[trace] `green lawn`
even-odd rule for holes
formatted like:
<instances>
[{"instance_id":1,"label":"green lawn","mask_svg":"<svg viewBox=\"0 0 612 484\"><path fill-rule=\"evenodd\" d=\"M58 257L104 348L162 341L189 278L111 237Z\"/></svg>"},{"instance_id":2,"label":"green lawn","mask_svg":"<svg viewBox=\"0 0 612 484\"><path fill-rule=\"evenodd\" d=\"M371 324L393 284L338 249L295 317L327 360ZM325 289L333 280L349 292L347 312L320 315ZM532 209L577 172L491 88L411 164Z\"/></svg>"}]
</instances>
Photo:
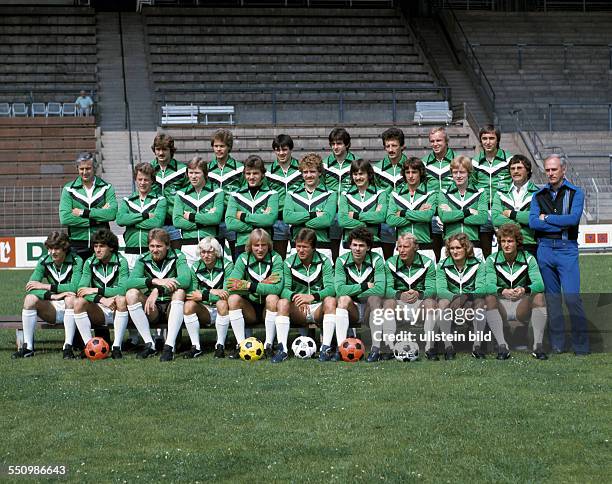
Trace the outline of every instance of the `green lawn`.
<instances>
[{"instance_id":1,"label":"green lawn","mask_svg":"<svg viewBox=\"0 0 612 484\"><path fill-rule=\"evenodd\" d=\"M66 465L69 481L99 480L103 482L164 481L288 481L519 482L607 482L612 472L611 454L612 354L595 354L581 359L566 353L541 362L516 352L509 361L475 360L462 353L455 362L323 363L291 359L282 365L213 359L210 353L197 360L162 364L155 358L139 362L130 354L120 361L62 361L59 351L63 337L61 330L37 332L37 356L28 360L10 360L10 352L14 350L14 331L0 331L1 411L4 437L0 443L3 478L9 465ZM583 284L592 290L611 287L610 257L583 256ZM27 272L3 271L0 313L17 313Z\"/></svg>"}]
</instances>

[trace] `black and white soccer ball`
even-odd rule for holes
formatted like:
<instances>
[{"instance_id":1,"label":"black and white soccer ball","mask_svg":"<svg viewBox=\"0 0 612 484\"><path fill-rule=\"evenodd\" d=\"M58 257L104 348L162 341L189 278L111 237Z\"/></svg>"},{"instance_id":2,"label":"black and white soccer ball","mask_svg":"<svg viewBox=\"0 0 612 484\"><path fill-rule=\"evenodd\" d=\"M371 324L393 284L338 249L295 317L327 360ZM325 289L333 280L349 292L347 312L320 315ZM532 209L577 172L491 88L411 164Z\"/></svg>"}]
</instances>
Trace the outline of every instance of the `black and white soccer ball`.
<instances>
[{"instance_id":1,"label":"black and white soccer ball","mask_svg":"<svg viewBox=\"0 0 612 484\"><path fill-rule=\"evenodd\" d=\"M312 358L315 354L317 350L317 346L314 340L307 336L300 336L294 340L292 346L292 350L295 356L302 359L307 359Z\"/></svg>"},{"instance_id":2,"label":"black and white soccer ball","mask_svg":"<svg viewBox=\"0 0 612 484\"><path fill-rule=\"evenodd\" d=\"M419 345L415 342L410 342L400 341L395 344L394 351L393 353L396 360L404 362L416 362L419 358Z\"/></svg>"}]
</instances>

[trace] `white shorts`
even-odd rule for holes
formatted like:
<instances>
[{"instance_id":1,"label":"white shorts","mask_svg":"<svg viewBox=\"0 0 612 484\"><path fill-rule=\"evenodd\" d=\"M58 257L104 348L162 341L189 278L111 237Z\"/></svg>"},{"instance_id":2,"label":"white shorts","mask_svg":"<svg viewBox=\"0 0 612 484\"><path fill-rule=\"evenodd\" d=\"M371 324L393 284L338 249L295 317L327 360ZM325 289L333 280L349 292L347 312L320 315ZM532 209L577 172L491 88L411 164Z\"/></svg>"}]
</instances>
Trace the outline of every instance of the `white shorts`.
<instances>
[{"instance_id":1,"label":"white shorts","mask_svg":"<svg viewBox=\"0 0 612 484\"><path fill-rule=\"evenodd\" d=\"M507 321L517 320L517 310L519 303L520 305L521 300L513 301L503 298L498 298L499 303L503 306L506 312L507 316Z\"/></svg>"},{"instance_id":2,"label":"white shorts","mask_svg":"<svg viewBox=\"0 0 612 484\"><path fill-rule=\"evenodd\" d=\"M185 255L187 262L188 266L191 267L199 260L199 250L198 245L183 245L181 248L182 253Z\"/></svg>"},{"instance_id":3,"label":"white shorts","mask_svg":"<svg viewBox=\"0 0 612 484\"><path fill-rule=\"evenodd\" d=\"M208 323L211 327L215 325L218 314L216 307L201 303L202 306L208 311L210 318L210 322Z\"/></svg>"},{"instance_id":4,"label":"white shorts","mask_svg":"<svg viewBox=\"0 0 612 484\"><path fill-rule=\"evenodd\" d=\"M55 324L63 323L65 311L65 304L64 300L54 300L50 301L53 307L55 308L56 314Z\"/></svg>"},{"instance_id":5,"label":"white shorts","mask_svg":"<svg viewBox=\"0 0 612 484\"><path fill-rule=\"evenodd\" d=\"M108 325L112 325L114 321L114 311L100 303L96 305L100 308L104 315L104 324L108 326Z\"/></svg>"},{"instance_id":6,"label":"white shorts","mask_svg":"<svg viewBox=\"0 0 612 484\"><path fill-rule=\"evenodd\" d=\"M309 323L315 323L314 314L317 310L322 304L322 302L318 302L313 304L308 305L308 309L306 315L306 321Z\"/></svg>"},{"instance_id":7,"label":"white shorts","mask_svg":"<svg viewBox=\"0 0 612 484\"><path fill-rule=\"evenodd\" d=\"M400 308L401 313L395 313L402 316L401 323L409 323L412 325L416 324L422 318L421 305L423 301L419 299L416 302L412 303L405 302L400 300L396 300L396 308Z\"/></svg>"}]
</instances>

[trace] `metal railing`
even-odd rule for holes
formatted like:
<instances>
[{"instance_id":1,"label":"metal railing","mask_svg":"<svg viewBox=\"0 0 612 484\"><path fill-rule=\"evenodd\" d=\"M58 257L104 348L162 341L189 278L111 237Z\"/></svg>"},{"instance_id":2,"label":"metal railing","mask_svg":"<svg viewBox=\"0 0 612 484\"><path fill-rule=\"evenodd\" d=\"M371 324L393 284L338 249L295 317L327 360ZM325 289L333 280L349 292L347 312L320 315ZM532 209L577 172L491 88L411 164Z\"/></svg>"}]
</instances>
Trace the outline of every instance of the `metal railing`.
<instances>
[{"instance_id":1,"label":"metal railing","mask_svg":"<svg viewBox=\"0 0 612 484\"><path fill-rule=\"evenodd\" d=\"M532 0L525 2L517 2L514 0L434 0L433 5L439 8L451 8L466 10L479 10L502 11L510 12L515 11L538 11L542 12L557 11L579 11L583 12L600 11L612 11L612 3L608 0L577 0L573 1L537 0Z\"/></svg>"},{"instance_id":2,"label":"metal railing","mask_svg":"<svg viewBox=\"0 0 612 484\"><path fill-rule=\"evenodd\" d=\"M124 42L122 24L122 15L120 11L118 14L118 20L120 37L121 57L122 77L123 91L125 110L125 126L128 132L129 153L130 173L133 173L134 169L134 162L132 142L132 134L130 110L127 91L125 61ZM135 183L132 178L132 190L135 190Z\"/></svg>"},{"instance_id":3,"label":"metal railing","mask_svg":"<svg viewBox=\"0 0 612 484\"><path fill-rule=\"evenodd\" d=\"M594 178L591 178L591 186L593 187L593 191L595 198L595 212L594 219L595 217L595 222L599 222L600 218L600 211L599 196L599 192L600 192L597 184Z\"/></svg>"},{"instance_id":4,"label":"metal railing","mask_svg":"<svg viewBox=\"0 0 612 484\"><path fill-rule=\"evenodd\" d=\"M161 124L161 106L166 104L167 95L171 93L180 94L184 101L178 102L172 101L172 104L195 104L193 98L195 94L214 97L217 104L222 105L232 103L231 94L243 95L247 93L266 95L267 100L259 103L268 106L273 126L277 124L279 107L283 104L300 103L324 103L329 107L331 100L323 94L332 94L333 100L337 108L338 117L337 121L341 123L345 121L345 112L347 104L355 102L375 102L379 106L386 106L391 108L391 121L395 124L398 120L398 111L400 103L407 102L415 103L413 99L404 101L398 98L401 93L429 93L439 99L440 95L445 101L451 97L451 89L447 86L394 88L369 86L356 88L347 87L311 88L276 87L264 88L224 88L202 89L157 89L158 97L161 101L158 110L159 116L158 120ZM365 95L369 93L383 93L388 95L386 102L382 102L377 99L368 99L367 96L357 99L350 98L354 95ZM280 98L282 93L291 93L290 97L286 101ZM299 97L302 93L316 94L306 99Z\"/></svg>"}]
</instances>

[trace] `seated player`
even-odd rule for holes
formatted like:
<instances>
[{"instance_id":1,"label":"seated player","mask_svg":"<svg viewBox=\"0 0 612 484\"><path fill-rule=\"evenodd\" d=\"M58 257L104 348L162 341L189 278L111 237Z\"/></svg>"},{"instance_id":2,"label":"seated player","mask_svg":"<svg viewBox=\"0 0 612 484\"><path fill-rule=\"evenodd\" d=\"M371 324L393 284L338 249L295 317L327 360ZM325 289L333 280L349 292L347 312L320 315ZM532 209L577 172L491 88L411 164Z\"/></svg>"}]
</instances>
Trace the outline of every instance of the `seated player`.
<instances>
[{"instance_id":1,"label":"seated player","mask_svg":"<svg viewBox=\"0 0 612 484\"><path fill-rule=\"evenodd\" d=\"M278 344L278 349L271 361L278 364L288 358L288 346L287 342L291 321L294 325L305 327L310 323L322 324L323 332L323 339L331 341L334 331L336 306L333 265L330 260L316 249L317 245L316 231L308 228L303 228L298 233L296 239L296 253L285 259L283 290L281 294L282 299L278 302L278 314L276 318L276 329Z\"/></svg>"},{"instance_id":2,"label":"seated player","mask_svg":"<svg viewBox=\"0 0 612 484\"><path fill-rule=\"evenodd\" d=\"M439 193L438 204L438 211L440 218L444 225L444 240L455 234L466 233L474 248L479 248L475 252L479 257L482 253L480 246L479 227L487 222L488 212L488 197L484 189L475 187L470 181L470 176L473 170L471 160L465 156L457 156L450 164L453 182L449 188Z\"/></svg>"},{"instance_id":3,"label":"seated player","mask_svg":"<svg viewBox=\"0 0 612 484\"><path fill-rule=\"evenodd\" d=\"M190 185L176 192L173 214L173 224L182 231L182 244L181 251L185 254L189 267L200 260L198 244L206 236L218 236L219 225L223 218L224 202L224 194L221 188L215 188L208 178L208 165L203 158L196 155L187 166L187 173Z\"/></svg>"},{"instance_id":4,"label":"seated player","mask_svg":"<svg viewBox=\"0 0 612 484\"><path fill-rule=\"evenodd\" d=\"M514 223L519 225L523 239L522 248L535 257L537 252L537 247L534 230L529 227L529 216L532 197L540 189L530 180L532 173L531 161L523 155L514 155L510 160L508 166L511 178L511 182L505 190L496 191L492 205L492 219L496 229L507 223Z\"/></svg>"},{"instance_id":5,"label":"seated player","mask_svg":"<svg viewBox=\"0 0 612 484\"><path fill-rule=\"evenodd\" d=\"M317 249L324 249L330 251L329 229L335 217L337 208L337 196L335 192L328 190L321 178L323 171L323 164L320 156L310 152L299 161L299 169L303 178L303 185L287 193L283 214L283 218L286 223L291 225L291 230L294 237L305 227L315 230L317 241Z\"/></svg>"},{"instance_id":6,"label":"seated player","mask_svg":"<svg viewBox=\"0 0 612 484\"><path fill-rule=\"evenodd\" d=\"M75 180L64 185L61 194L59 208L60 223L68 228L71 246L72 250L84 259L90 257L93 253L91 245L91 237L99 228L109 228L109 223L115 219L117 211L117 202L113 186L95 175L97 168L97 162L92 153L82 152L77 156L76 163L79 175Z\"/></svg>"},{"instance_id":7,"label":"seated player","mask_svg":"<svg viewBox=\"0 0 612 484\"><path fill-rule=\"evenodd\" d=\"M94 255L85 261L74 305L74 321L85 344L91 337L91 326L107 326L113 324L115 336L112 346L111 356L115 359L122 358L121 346L128 322L129 316L126 303L124 286L129 277L129 270L127 260L118 252L119 246L117 237L108 229L101 229L95 233L92 239ZM64 358L70 358L72 342L64 347Z\"/></svg>"},{"instance_id":8,"label":"seated player","mask_svg":"<svg viewBox=\"0 0 612 484\"><path fill-rule=\"evenodd\" d=\"M441 311L438 321L441 333L444 335L445 359L453 359L455 353L453 345L448 336L451 335L451 323L472 319L466 317L466 309L473 309L473 327L475 334L472 356L478 359L485 359L485 354L482 350L482 338L486 325L484 296L485 292L485 264L475 257L473 246L467 235L462 233L457 233L449 237L445 243L447 256L438 264L436 276L436 289L438 297L438 307ZM449 308L455 313L453 318L447 317ZM427 359L436 359L437 355L433 352Z\"/></svg>"},{"instance_id":9,"label":"seated player","mask_svg":"<svg viewBox=\"0 0 612 484\"><path fill-rule=\"evenodd\" d=\"M266 169L263 161L259 156L253 155L247 158L244 163L244 178L247 183L230 195L225 218L227 229L237 233L235 257L244 252L246 244L254 228L260 228L271 231L278 214L279 198L277 192L270 188L265 178Z\"/></svg>"},{"instance_id":10,"label":"seated player","mask_svg":"<svg viewBox=\"0 0 612 484\"><path fill-rule=\"evenodd\" d=\"M398 236L404 234L409 233L414 235L421 251L430 251L426 254L435 261L430 228L431 221L437 210L437 192L428 190L426 180L427 176L423 162L419 158L411 157L406 160L401 169L401 173L406 183L400 185L390 193L386 218L387 224L397 229Z\"/></svg>"},{"instance_id":11,"label":"seated player","mask_svg":"<svg viewBox=\"0 0 612 484\"><path fill-rule=\"evenodd\" d=\"M385 264L386 272L386 290L385 299L372 297L371 311L375 309L394 309L399 306L413 309L412 314L426 315L423 319L406 321L413 325L424 322L424 328L426 339L426 354L432 353L433 346L431 337L435 329L435 317L433 311L437 306L435 299L436 281L435 262L417 252L419 247L415 234L405 233L400 235L397 241L397 254L388 259ZM396 333L396 321L394 317L388 318L383 316L382 325L371 324L370 328L372 333L372 346L367 362L375 362L381 359L386 360L393 358L393 340L388 337ZM382 351L382 342L387 343L388 351Z\"/></svg>"},{"instance_id":12,"label":"seated player","mask_svg":"<svg viewBox=\"0 0 612 484\"><path fill-rule=\"evenodd\" d=\"M207 325L214 323L217 331L217 340L214 357L219 358L225 357L224 348L229 322L228 291L224 289L224 283L229 277L233 269L233 264L229 257L224 257L223 250L219 242L214 237L204 237L199 241L200 258L191 268L191 284L187 292L186 300L184 308L184 321L192 343L191 350L185 354L183 358L196 358L203 354L199 338L200 323Z\"/></svg>"},{"instance_id":13,"label":"seated player","mask_svg":"<svg viewBox=\"0 0 612 484\"><path fill-rule=\"evenodd\" d=\"M129 268L133 269L136 260L143 254L148 251L148 234L151 229L162 227L165 219L167 202L164 196L152 192L155 176L154 167L149 163L137 163L134 169L134 179L136 190L131 196L123 198L119 206L116 221L117 225L125 227L124 235L125 255Z\"/></svg>"},{"instance_id":14,"label":"seated player","mask_svg":"<svg viewBox=\"0 0 612 484\"><path fill-rule=\"evenodd\" d=\"M238 345L245 339L245 325L254 325L264 320L266 336L264 346L266 356L271 357L273 353L272 348L275 336L275 322L277 315L277 306L283 286L283 262L279 255L273 251L273 244L270 236L264 229L258 228L253 230L246 241L245 250L236 260L233 271L226 282L226 289L231 293L228 300L230 323ZM230 358L238 358L238 347L230 356Z\"/></svg>"},{"instance_id":15,"label":"seated player","mask_svg":"<svg viewBox=\"0 0 612 484\"><path fill-rule=\"evenodd\" d=\"M497 340L499 348L499 359L506 359L510 356L507 347L503 334L503 322L507 325L509 320L517 320L523 323L531 322L534 338L532 357L545 361L547 356L543 349L543 340L547 317L546 302L544 296L544 284L535 258L522 248L523 239L520 227L513 223L503 225L498 229L497 234L500 250L486 258L486 292L487 322Z\"/></svg>"},{"instance_id":16,"label":"seated player","mask_svg":"<svg viewBox=\"0 0 612 484\"><path fill-rule=\"evenodd\" d=\"M189 184L186 175L186 165L173 158L176 151L175 142L173 137L164 133L158 133L155 137L151 148L155 155L155 159L151 161L155 173L154 186L154 190L158 196L164 196L167 202L166 207L166 213L163 227L169 235L173 248L178 249L181 245L181 232L172 224L173 210L176 192Z\"/></svg>"},{"instance_id":17,"label":"seated player","mask_svg":"<svg viewBox=\"0 0 612 484\"><path fill-rule=\"evenodd\" d=\"M374 184L375 176L372 166L368 161L357 159L352 162L350 171L352 183L351 188L340 195L338 213L338 223L344 230L344 249L348 251L348 235L351 230L360 227L366 228L373 234L373 247L381 247L380 235L381 225L385 220L387 212L387 201L388 195L385 191L380 189Z\"/></svg>"},{"instance_id":18,"label":"seated player","mask_svg":"<svg viewBox=\"0 0 612 484\"><path fill-rule=\"evenodd\" d=\"M178 250L171 248L171 243L169 235L164 229L154 229L149 232L148 239L148 245L149 251L138 259L126 285L126 297L129 313L133 322L145 343L145 348L137 354L137 358L144 359L156 353L150 330L150 324L160 324L167 321L168 327L167 337L160 360L165 361L171 361L174 357L174 345L182 324L185 296L185 290L189 288L191 281L190 271L184 255Z\"/></svg>"},{"instance_id":19,"label":"seated player","mask_svg":"<svg viewBox=\"0 0 612 484\"><path fill-rule=\"evenodd\" d=\"M367 305L376 300L372 297L383 297L386 290L385 268L383 258L371 250L373 241L372 233L362 226L351 231L348 236L348 243L350 250L338 259L335 266L335 286L337 301L335 328L336 338L339 346L346 339L350 324L366 320ZM320 353L320 361L341 360L338 350L334 356L330 348L332 335L327 335L323 342Z\"/></svg>"},{"instance_id":20,"label":"seated player","mask_svg":"<svg viewBox=\"0 0 612 484\"><path fill-rule=\"evenodd\" d=\"M292 151L294 147L294 143L291 137L285 134L280 134L273 139L272 145L276 158L266 176L271 188L277 191L279 195L279 209L278 218L274 224L273 229L273 235L274 251L278 253L284 259L287 253L288 242L290 239L290 228L287 221L283 219L283 211L287 193L298 189L302 181L298 167L298 160L292 157Z\"/></svg>"},{"instance_id":21,"label":"seated player","mask_svg":"<svg viewBox=\"0 0 612 484\"><path fill-rule=\"evenodd\" d=\"M24 300L22 314L22 326L24 338L23 345L13 354L12 358L24 358L34 356L34 334L37 318L40 317L47 322L54 324L64 322L66 337L64 348L69 350L66 355L72 354L71 344L75 330L73 304L81 274L83 262L81 258L74 253L70 251L70 242L67 234L55 231L49 234L45 242L48 254L40 258L25 288L27 292Z\"/></svg>"},{"instance_id":22,"label":"seated player","mask_svg":"<svg viewBox=\"0 0 612 484\"><path fill-rule=\"evenodd\" d=\"M405 136L402 130L398 128L392 127L384 131L381 136L383 146L387 154L381 161L372 164L376 175L376 185L389 193L397 189L404 184L405 178L403 174L403 166L407 159L406 155L402 152L405 148ZM383 223L381 230L382 245L385 258L392 257L396 239L396 232L395 227L391 226L387 223Z\"/></svg>"}]
</instances>

